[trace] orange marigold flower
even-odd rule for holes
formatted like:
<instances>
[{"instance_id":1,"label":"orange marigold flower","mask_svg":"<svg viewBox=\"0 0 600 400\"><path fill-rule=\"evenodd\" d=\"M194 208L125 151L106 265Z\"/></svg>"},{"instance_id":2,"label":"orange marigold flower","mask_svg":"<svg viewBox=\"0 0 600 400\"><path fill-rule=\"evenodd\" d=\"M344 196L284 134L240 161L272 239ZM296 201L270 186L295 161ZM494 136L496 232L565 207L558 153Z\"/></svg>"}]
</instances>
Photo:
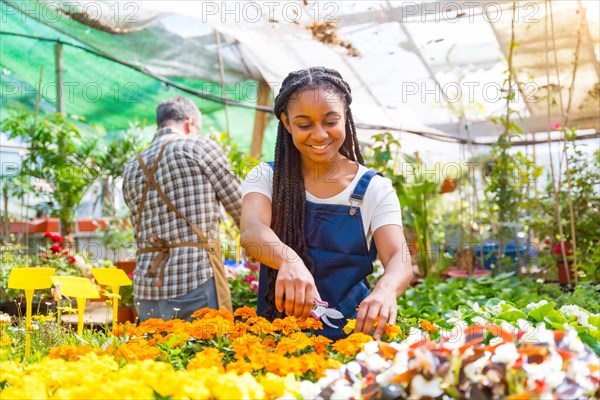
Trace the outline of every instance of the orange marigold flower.
<instances>
[{"instance_id":1,"label":"orange marigold flower","mask_svg":"<svg viewBox=\"0 0 600 400\"><path fill-rule=\"evenodd\" d=\"M239 376L245 373L252 373L253 369L252 365L248 362L244 360L237 360L239 361L232 362L228 364L227 363L226 370L227 372L232 371L236 372Z\"/></svg>"},{"instance_id":2,"label":"orange marigold flower","mask_svg":"<svg viewBox=\"0 0 600 400\"><path fill-rule=\"evenodd\" d=\"M289 335L293 333L302 330L298 324L298 320L293 316L289 316L282 319L276 318L273 322L273 329L276 331L281 331L281 333L285 335Z\"/></svg>"},{"instance_id":3,"label":"orange marigold flower","mask_svg":"<svg viewBox=\"0 0 600 400\"><path fill-rule=\"evenodd\" d=\"M253 308L245 306L241 307L234 311L233 317L240 317L244 319L245 319L258 316L257 315L256 310Z\"/></svg>"},{"instance_id":4,"label":"orange marigold flower","mask_svg":"<svg viewBox=\"0 0 600 400\"><path fill-rule=\"evenodd\" d=\"M298 323L299 327L304 330L316 330L323 329L323 324L321 321L311 317L310 317L303 320L299 320Z\"/></svg>"},{"instance_id":5,"label":"orange marigold flower","mask_svg":"<svg viewBox=\"0 0 600 400\"><path fill-rule=\"evenodd\" d=\"M299 357L298 360L300 364L300 370L303 374L309 371L315 372L317 376L321 376L324 372L327 365L325 357L319 354L315 353L307 353L309 354L304 354Z\"/></svg>"},{"instance_id":6,"label":"orange marigold flower","mask_svg":"<svg viewBox=\"0 0 600 400\"><path fill-rule=\"evenodd\" d=\"M94 352L98 354L99 352L89 347L71 344L67 344L56 347L50 350L48 357L51 358L60 358L64 359L68 361L75 361L79 359L85 355L89 353Z\"/></svg>"},{"instance_id":7,"label":"orange marigold flower","mask_svg":"<svg viewBox=\"0 0 600 400\"><path fill-rule=\"evenodd\" d=\"M300 369L301 365L299 359L296 357L288 357L281 354L275 353L270 353L268 358L265 361L264 367L267 372L271 372L279 376L285 376L289 373L296 374Z\"/></svg>"},{"instance_id":8,"label":"orange marigold flower","mask_svg":"<svg viewBox=\"0 0 600 400\"><path fill-rule=\"evenodd\" d=\"M142 334L145 333L153 334L157 332L161 332L165 331L165 321L161 319L157 318L152 318L140 323L138 327Z\"/></svg>"},{"instance_id":9,"label":"orange marigold flower","mask_svg":"<svg viewBox=\"0 0 600 400\"><path fill-rule=\"evenodd\" d=\"M120 345L114 351L114 356L117 361L123 359L130 363L135 361L146 360L155 360L159 358L162 352L158 348L148 345L147 341L143 339L137 339Z\"/></svg>"},{"instance_id":10,"label":"orange marigold flower","mask_svg":"<svg viewBox=\"0 0 600 400\"><path fill-rule=\"evenodd\" d=\"M273 349L275 348L277 344L275 339L272 337L267 337L262 340L262 344L265 348L269 349Z\"/></svg>"},{"instance_id":11,"label":"orange marigold flower","mask_svg":"<svg viewBox=\"0 0 600 400\"><path fill-rule=\"evenodd\" d=\"M316 353L319 354L323 354L327 352L327 350L326 346L332 343L332 340L326 337L321 335L318 335L311 338L313 347L314 347Z\"/></svg>"},{"instance_id":12,"label":"orange marigold flower","mask_svg":"<svg viewBox=\"0 0 600 400\"><path fill-rule=\"evenodd\" d=\"M374 340L370 335L358 332L360 333L354 333L347 337L348 338L338 340L332 345L332 349L337 352L348 357L351 357L355 355L364 348L364 344Z\"/></svg>"},{"instance_id":13,"label":"orange marigold flower","mask_svg":"<svg viewBox=\"0 0 600 400\"><path fill-rule=\"evenodd\" d=\"M283 336L279 342L276 347L276 352L283 355L295 353L313 345L313 341L303 332L296 332L289 336Z\"/></svg>"},{"instance_id":14,"label":"orange marigold flower","mask_svg":"<svg viewBox=\"0 0 600 400\"><path fill-rule=\"evenodd\" d=\"M186 368L188 370L211 367L216 367L220 372L224 372L224 367L222 361L224 355L218 350L214 348L205 348L200 352L196 353L194 357L191 359Z\"/></svg>"},{"instance_id":15,"label":"orange marigold flower","mask_svg":"<svg viewBox=\"0 0 600 400\"><path fill-rule=\"evenodd\" d=\"M385 328L384 329L384 335L386 335L389 341L393 341L402 336L402 331L400 327L396 325L386 324Z\"/></svg>"},{"instance_id":16,"label":"orange marigold flower","mask_svg":"<svg viewBox=\"0 0 600 400\"><path fill-rule=\"evenodd\" d=\"M258 352L265 351L266 349L263 344L259 341L238 341L231 343L230 348L234 351L236 360L243 359L245 355L249 358L252 358L253 354Z\"/></svg>"},{"instance_id":17,"label":"orange marigold flower","mask_svg":"<svg viewBox=\"0 0 600 400\"><path fill-rule=\"evenodd\" d=\"M439 330L439 328L435 327L432 323L427 320L421 320L420 325L422 330L426 332L431 333L435 332Z\"/></svg>"},{"instance_id":18,"label":"orange marigold flower","mask_svg":"<svg viewBox=\"0 0 600 400\"><path fill-rule=\"evenodd\" d=\"M198 319L219 320L227 320L233 322L233 315L227 310L217 310L206 308L204 308L197 311L192 314L192 318Z\"/></svg>"}]
</instances>

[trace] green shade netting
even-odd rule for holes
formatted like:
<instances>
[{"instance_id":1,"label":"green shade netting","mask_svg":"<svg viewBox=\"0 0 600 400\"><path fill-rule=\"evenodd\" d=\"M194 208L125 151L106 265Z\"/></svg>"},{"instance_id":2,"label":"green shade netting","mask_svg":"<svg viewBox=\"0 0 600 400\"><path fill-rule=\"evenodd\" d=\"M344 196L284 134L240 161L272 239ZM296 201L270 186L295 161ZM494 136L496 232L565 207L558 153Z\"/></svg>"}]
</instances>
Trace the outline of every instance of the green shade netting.
<instances>
[{"instance_id":1,"label":"green shade netting","mask_svg":"<svg viewBox=\"0 0 600 400\"><path fill-rule=\"evenodd\" d=\"M81 117L90 124L103 126L109 132L125 131L129 126L130 121L139 120L143 125L154 126L155 108L160 101L179 95L187 96L193 99L203 113L203 130L228 131L241 150L249 152L253 130L255 113L254 109L231 106L226 107L221 103L197 97L162 82L135 69L76 47L64 44L63 49L64 101L66 114ZM152 30L145 30L127 35L115 35L95 30L63 16L52 27L38 21L18 11L4 3L0 3L0 18L2 25L0 37L1 97L0 101L1 113L0 118L5 118L8 107L23 107L33 110L38 89L41 96L40 109L44 112L56 112L57 92L55 65L55 43L5 34L14 33L55 40L88 48L86 44L73 38L84 34L87 42L91 35L95 41L103 40L103 46L113 46L117 57L119 50L119 40L132 35L146 35L144 39L150 47L154 44ZM248 79L225 85L226 99L256 104L258 82ZM187 88L220 97L223 93L220 84L204 80L187 77L168 76L168 80ZM264 158L270 159L274 143L275 122L269 116L270 122L265 137L263 149ZM69 32L69 36L60 32Z\"/></svg>"}]
</instances>

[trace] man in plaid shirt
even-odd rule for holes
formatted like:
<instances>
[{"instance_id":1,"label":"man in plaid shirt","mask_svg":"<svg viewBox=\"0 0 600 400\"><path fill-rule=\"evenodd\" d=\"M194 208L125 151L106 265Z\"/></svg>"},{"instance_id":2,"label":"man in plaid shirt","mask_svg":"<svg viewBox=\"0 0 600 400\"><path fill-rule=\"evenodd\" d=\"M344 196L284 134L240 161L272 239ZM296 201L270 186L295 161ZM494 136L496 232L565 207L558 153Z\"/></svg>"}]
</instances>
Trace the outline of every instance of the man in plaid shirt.
<instances>
[{"instance_id":1,"label":"man in plaid shirt","mask_svg":"<svg viewBox=\"0 0 600 400\"><path fill-rule=\"evenodd\" d=\"M158 105L156 120L158 129L150 145L128 164L124 176L123 190L125 202L131 210L138 251L137 263L134 274L134 296L138 305L138 313L141 321L151 318L169 319L174 318L189 319L193 312L203 307L218 308L221 293L217 294L219 282L215 282L214 266L209 259L208 251L215 251L201 244L203 238L214 244L217 238L221 203L239 228L241 208L241 194L240 183L233 173L228 159L218 145L208 138L200 137L201 115L195 104L187 98L175 97ZM148 177L153 175L155 184Z\"/></svg>"}]
</instances>

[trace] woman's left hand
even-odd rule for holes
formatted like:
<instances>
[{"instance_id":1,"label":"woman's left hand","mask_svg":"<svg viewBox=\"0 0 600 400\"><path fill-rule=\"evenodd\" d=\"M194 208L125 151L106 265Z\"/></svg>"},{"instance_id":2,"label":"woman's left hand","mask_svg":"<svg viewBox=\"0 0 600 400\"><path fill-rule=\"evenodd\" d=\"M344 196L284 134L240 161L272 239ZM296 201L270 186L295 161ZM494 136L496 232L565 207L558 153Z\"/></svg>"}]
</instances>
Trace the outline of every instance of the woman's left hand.
<instances>
[{"instance_id":1,"label":"woman's left hand","mask_svg":"<svg viewBox=\"0 0 600 400\"><path fill-rule=\"evenodd\" d=\"M374 230L374 240L385 271L371 294L362 301L357 315L355 331L370 334L377 317L379 317L379 322L373 336L376 340L380 339L387 323L396 324L398 306L396 301L398 296L404 293L412 278L412 268L410 255L401 226L394 225L386 225Z\"/></svg>"},{"instance_id":2,"label":"woman's left hand","mask_svg":"<svg viewBox=\"0 0 600 400\"><path fill-rule=\"evenodd\" d=\"M375 321L379 316L379 321L373 336L377 341L382 338L386 323L395 324L397 316L396 290L392 288L376 287L372 293L361 302L356 320L355 332L361 332L367 334L371 334Z\"/></svg>"}]
</instances>

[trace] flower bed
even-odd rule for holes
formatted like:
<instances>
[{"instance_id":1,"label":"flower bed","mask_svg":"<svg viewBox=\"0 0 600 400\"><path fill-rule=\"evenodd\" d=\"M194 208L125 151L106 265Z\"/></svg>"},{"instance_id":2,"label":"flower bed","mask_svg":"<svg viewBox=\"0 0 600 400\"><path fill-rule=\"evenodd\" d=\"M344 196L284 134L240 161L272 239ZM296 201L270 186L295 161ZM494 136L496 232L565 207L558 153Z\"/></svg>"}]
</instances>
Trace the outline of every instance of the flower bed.
<instances>
[{"instance_id":1,"label":"flower bed","mask_svg":"<svg viewBox=\"0 0 600 400\"><path fill-rule=\"evenodd\" d=\"M192 322L152 319L138 325L127 323L108 333L86 331L82 337L63 332L51 319L37 322L39 332L55 330L62 340L45 355L39 350L28 361L19 361L14 350L20 345L13 329L3 319L0 346L0 395L3 399L18 398L215 398L385 398L410 397L501 398L512 395L522 395L528 398L575 395L579 397L594 396L598 383L598 357L579 339L577 330L567 324L564 331L548 331L543 323L536 326L519 321L514 326L504 320L500 326L490 322L469 326L466 320L457 321L453 330L445 330L423 319L417 327L402 330L399 326L386 326L383 341L377 342L369 335L355 333L335 342L312 333L323 325L313 318L302 321L289 317L270 322L257 316L253 308L243 307L233 313L204 309L197 311ZM351 321L345 329L353 330Z\"/></svg>"}]
</instances>

